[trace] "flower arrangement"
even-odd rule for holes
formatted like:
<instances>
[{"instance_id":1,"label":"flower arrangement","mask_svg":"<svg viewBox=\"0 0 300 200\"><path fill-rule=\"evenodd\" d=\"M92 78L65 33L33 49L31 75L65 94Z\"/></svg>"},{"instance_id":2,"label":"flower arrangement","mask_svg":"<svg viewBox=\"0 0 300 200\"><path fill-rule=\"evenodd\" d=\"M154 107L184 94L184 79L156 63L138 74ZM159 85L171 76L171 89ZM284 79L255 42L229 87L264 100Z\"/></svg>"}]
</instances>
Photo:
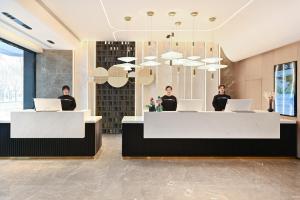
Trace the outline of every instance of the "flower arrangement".
<instances>
[{"instance_id":1,"label":"flower arrangement","mask_svg":"<svg viewBox=\"0 0 300 200\"><path fill-rule=\"evenodd\" d=\"M146 106L149 110L149 112L155 112L156 111L154 98L152 96L150 99L150 103L147 105Z\"/></svg>"}]
</instances>

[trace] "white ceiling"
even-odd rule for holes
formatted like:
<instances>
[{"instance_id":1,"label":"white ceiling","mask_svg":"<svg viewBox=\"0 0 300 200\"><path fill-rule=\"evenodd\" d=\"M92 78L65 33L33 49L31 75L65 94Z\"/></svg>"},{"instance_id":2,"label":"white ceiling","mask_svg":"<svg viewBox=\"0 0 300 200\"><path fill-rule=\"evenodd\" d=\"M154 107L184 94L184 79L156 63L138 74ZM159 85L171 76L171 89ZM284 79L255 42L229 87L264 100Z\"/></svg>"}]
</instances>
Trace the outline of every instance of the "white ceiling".
<instances>
[{"instance_id":1,"label":"white ceiling","mask_svg":"<svg viewBox=\"0 0 300 200\"><path fill-rule=\"evenodd\" d=\"M146 12L150 10L154 11L156 15L152 18L153 30L153 40L165 40L165 35L175 30L174 21L181 21L182 25L176 29L176 39L184 41L192 40L192 35L193 19L190 14L193 11L198 11L199 15L195 19L195 40L207 41L208 40L213 40L220 43L226 54L232 61L236 61L300 40L300 12L297 11L300 7L300 0L184 0L186 1L178 0L0 0L0 11L8 11L15 15L24 21L29 25L33 26L33 30L27 33L36 39L43 42L47 39L55 40L56 43L55 48L69 48L80 40L148 40L150 19L146 16ZM177 14L173 19L166 14L170 11L176 11ZM128 23L124 21L124 16L132 16L132 21ZM218 19L211 24L207 19L214 16ZM42 48L54 48L46 43ZM0 23L6 20L1 15Z\"/></svg>"}]
</instances>

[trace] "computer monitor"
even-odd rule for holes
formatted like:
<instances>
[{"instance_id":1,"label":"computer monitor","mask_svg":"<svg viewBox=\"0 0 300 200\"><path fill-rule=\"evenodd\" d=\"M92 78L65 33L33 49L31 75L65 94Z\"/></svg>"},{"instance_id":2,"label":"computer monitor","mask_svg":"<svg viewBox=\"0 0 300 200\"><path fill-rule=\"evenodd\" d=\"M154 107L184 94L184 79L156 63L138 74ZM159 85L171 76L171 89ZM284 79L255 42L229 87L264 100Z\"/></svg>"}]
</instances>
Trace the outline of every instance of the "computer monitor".
<instances>
[{"instance_id":1,"label":"computer monitor","mask_svg":"<svg viewBox=\"0 0 300 200\"><path fill-rule=\"evenodd\" d=\"M47 112L51 112L62 111L61 100L59 99L41 98L34 98L35 111L36 110L38 112L43 112L41 111Z\"/></svg>"},{"instance_id":2,"label":"computer monitor","mask_svg":"<svg viewBox=\"0 0 300 200\"><path fill-rule=\"evenodd\" d=\"M253 103L252 99L228 99L227 102L225 109L225 111L232 111L236 112L241 111L251 111L252 101Z\"/></svg>"},{"instance_id":3,"label":"computer monitor","mask_svg":"<svg viewBox=\"0 0 300 200\"><path fill-rule=\"evenodd\" d=\"M202 111L203 109L203 100L201 99L179 99L178 104L177 112L178 111Z\"/></svg>"}]
</instances>

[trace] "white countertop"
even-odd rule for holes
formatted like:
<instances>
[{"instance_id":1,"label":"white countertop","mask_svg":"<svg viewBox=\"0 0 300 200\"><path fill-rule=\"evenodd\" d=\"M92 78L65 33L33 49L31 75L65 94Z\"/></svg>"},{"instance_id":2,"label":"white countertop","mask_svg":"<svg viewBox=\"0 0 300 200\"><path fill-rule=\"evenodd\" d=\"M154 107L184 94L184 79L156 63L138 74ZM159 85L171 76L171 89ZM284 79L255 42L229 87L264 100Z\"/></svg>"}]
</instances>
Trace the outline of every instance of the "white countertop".
<instances>
[{"instance_id":1,"label":"white countertop","mask_svg":"<svg viewBox=\"0 0 300 200\"><path fill-rule=\"evenodd\" d=\"M122 123L144 123L144 116L124 116L122 120ZM296 124L297 122L297 120L296 119L292 119L284 117L281 117L280 122L282 124Z\"/></svg>"},{"instance_id":2,"label":"white countertop","mask_svg":"<svg viewBox=\"0 0 300 200\"><path fill-rule=\"evenodd\" d=\"M122 123L144 123L144 116L124 116L122 120Z\"/></svg>"},{"instance_id":3,"label":"white countertop","mask_svg":"<svg viewBox=\"0 0 300 200\"><path fill-rule=\"evenodd\" d=\"M144 114L144 138L194 138L227 139L276 139L280 138L280 117L279 113L273 112L255 112L251 113L245 112L165 112L153 113L149 112Z\"/></svg>"},{"instance_id":4,"label":"white countertop","mask_svg":"<svg viewBox=\"0 0 300 200\"><path fill-rule=\"evenodd\" d=\"M102 118L102 116L89 116L85 118L85 123L96 123L96 122L101 120Z\"/></svg>"},{"instance_id":5,"label":"white countertop","mask_svg":"<svg viewBox=\"0 0 300 200\"><path fill-rule=\"evenodd\" d=\"M10 112L0 112L0 123L11 123L11 117ZM103 118L102 117L102 116L86 116L85 119L85 123L95 123ZM78 111L60 111L63 112L80 112ZM36 111L28 110L26 111L23 112L34 112Z\"/></svg>"}]
</instances>

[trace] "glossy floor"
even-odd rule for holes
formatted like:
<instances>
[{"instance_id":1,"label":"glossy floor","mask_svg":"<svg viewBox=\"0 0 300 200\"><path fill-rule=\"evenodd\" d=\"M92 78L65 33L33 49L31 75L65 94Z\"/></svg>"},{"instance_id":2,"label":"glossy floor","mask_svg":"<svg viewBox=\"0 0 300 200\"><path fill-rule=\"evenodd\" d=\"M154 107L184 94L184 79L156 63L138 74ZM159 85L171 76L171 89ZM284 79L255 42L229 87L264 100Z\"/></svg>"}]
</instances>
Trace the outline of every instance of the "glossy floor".
<instances>
[{"instance_id":1,"label":"glossy floor","mask_svg":"<svg viewBox=\"0 0 300 200\"><path fill-rule=\"evenodd\" d=\"M178 200L191 199L220 200L231 199L229 200L259 199L263 200L270 199L274 200L285 199L300 199L300 160L294 159L219 159L206 158L196 159L146 159L122 160L121 153L121 135L105 135L102 150L96 159L4 159L0 159L0 200L6 200L10 199L17 200L61 200L77 199L95 200Z\"/></svg>"}]
</instances>

